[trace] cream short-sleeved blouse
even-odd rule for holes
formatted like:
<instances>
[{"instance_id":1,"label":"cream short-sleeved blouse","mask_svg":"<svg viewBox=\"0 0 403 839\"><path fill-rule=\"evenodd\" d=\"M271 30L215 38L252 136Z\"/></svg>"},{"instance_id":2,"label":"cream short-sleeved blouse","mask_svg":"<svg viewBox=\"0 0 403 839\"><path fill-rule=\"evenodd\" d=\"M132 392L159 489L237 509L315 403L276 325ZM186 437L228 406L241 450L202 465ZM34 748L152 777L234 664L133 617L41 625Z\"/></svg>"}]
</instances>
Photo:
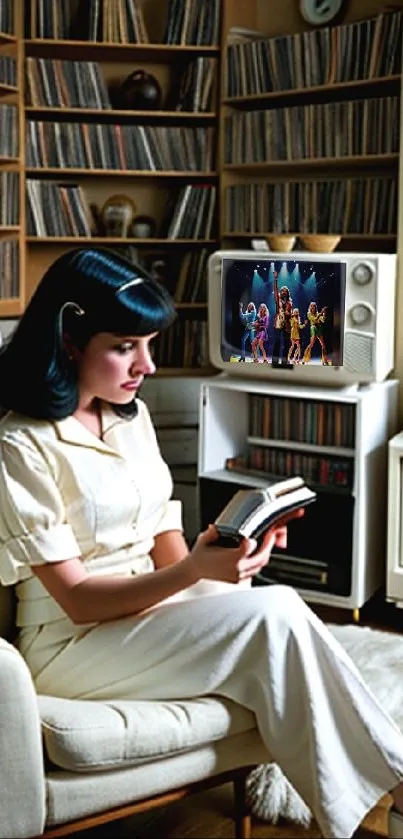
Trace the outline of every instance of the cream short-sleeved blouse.
<instances>
[{"instance_id":1,"label":"cream short-sleeved blouse","mask_svg":"<svg viewBox=\"0 0 403 839\"><path fill-rule=\"evenodd\" d=\"M40 584L31 566L81 557L89 573L143 573L154 569L150 553L156 535L167 530L182 530L180 501L170 500L173 487L169 469L161 455L147 406L139 399L137 416L132 420L121 419L106 405L102 412L102 440L97 438L72 416L60 421L41 421L10 413L0 421L0 580L3 585L16 584L20 603L18 625L23 626L36 625L38 612L31 601L38 598ZM59 607L48 597L41 599L41 622L55 620Z\"/></svg>"}]
</instances>

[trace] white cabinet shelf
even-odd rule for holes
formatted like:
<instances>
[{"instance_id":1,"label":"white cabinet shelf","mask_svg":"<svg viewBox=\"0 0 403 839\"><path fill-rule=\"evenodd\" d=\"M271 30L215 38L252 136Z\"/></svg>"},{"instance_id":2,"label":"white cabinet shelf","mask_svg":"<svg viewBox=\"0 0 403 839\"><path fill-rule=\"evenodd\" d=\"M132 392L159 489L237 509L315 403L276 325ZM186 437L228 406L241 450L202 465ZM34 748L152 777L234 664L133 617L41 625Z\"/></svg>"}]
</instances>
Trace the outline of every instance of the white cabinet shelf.
<instances>
[{"instance_id":1,"label":"white cabinet shelf","mask_svg":"<svg viewBox=\"0 0 403 839\"><path fill-rule=\"evenodd\" d=\"M307 509L304 518L290 524L287 551L273 552L271 562L256 584L283 582L294 585L307 601L358 610L385 582L388 441L396 433L398 382L393 380L369 386L337 389L270 385L245 379L232 378L222 374L201 384L198 474L200 523L203 528L213 520L236 489L248 486L264 486L282 476L299 473L317 492L317 501ZM289 421L293 410L300 411L301 422ZM242 457L242 472L235 471ZM227 460L232 460L232 469L226 469ZM265 466L256 471L256 460ZM402 600L403 596L403 556L402 552Z\"/></svg>"},{"instance_id":2,"label":"white cabinet shelf","mask_svg":"<svg viewBox=\"0 0 403 839\"><path fill-rule=\"evenodd\" d=\"M388 601L393 603L398 607L403 608L403 532L402 528L403 522L402 518L403 514L403 432L399 432L389 441L388 454L388 502L387 525L387 564L386 587L386 597Z\"/></svg>"}]
</instances>

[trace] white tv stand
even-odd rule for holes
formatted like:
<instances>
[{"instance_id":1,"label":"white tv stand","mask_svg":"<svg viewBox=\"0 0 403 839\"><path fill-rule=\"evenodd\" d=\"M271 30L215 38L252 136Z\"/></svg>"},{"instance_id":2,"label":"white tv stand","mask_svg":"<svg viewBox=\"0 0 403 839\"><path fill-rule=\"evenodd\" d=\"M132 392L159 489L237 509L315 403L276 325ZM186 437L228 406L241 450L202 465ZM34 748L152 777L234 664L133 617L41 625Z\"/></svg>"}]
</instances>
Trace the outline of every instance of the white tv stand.
<instances>
[{"instance_id":1,"label":"white tv stand","mask_svg":"<svg viewBox=\"0 0 403 839\"><path fill-rule=\"evenodd\" d=\"M357 611L385 582L386 555L387 473L388 440L397 432L398 381L392 380L365 386L350 386L339 389L267 383L221 374L201 384L198 474L199 514L202 529L213 520L237 489L243 486L263 486L284 475L301 474L317 492L317 501L307 509L303 519L290 523L287 551L274 551L270 563L253 584L285 583L293 585L307 601ZM243 464L243 472L226 468L226 461L249 453L249 461Z\"/></svg>"}]
</instances>

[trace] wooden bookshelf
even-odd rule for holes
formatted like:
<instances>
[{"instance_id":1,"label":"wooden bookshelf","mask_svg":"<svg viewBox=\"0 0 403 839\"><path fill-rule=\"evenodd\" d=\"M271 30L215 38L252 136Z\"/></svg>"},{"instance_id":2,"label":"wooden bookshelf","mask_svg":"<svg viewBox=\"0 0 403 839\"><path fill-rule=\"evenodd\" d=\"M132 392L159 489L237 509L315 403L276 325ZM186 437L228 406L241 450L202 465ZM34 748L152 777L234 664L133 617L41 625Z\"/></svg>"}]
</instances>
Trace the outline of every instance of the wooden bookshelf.
<instances>
[{"instance_id":1,"label":"wooden bookshelf","mask_svg":"<svg viewBox=\"0 0 403 839\"><path fill-rule=\"evenodd\" d=\"M0 317L19 317L48 266L69 247L95 245L116 248L141 261L149 268L162 260L167 268L163 277L175 297L176 276L183 278L183 262L195 276L195 299L178 297L178 322L184 319L183 331L203 332L207 317L205 260L218 246L219 208L213 205L220 177L217 150L219 116L221 104L221 14L224 3L220 0L209 2L209 14L194 1L189 3L179 31L172 0L138 0L137 5L144 17L144 30L132 36L129 6L124 26L120 14L113 23L115 40L87 33L73 34L75 14L80 18L81 0L71 0L72 21L62 33L64 15L51 13L58 0L16 0L18 25L14 34L0 34L0 48L19 55L18 85L0 82L0 103L16 101L19 119L20 149L15 159L0 154L0 174L6 168L19 173L22 210L16 226L0 226L0 244L9 235L17 239L28 271L20 269L20 293L13 299L0 299ZM155 226L151 236L113 235L98 227L104 202L112 196L123 193L134 203L135 215L151 217ZM156 78L162 96L157 107L140 109L117 103L117 90L134 70L142 70ZM66 142L74 152L78 132L90 155L98 142L105 143L100 160L67 159ZM185 350L185 375L206 375L210 369L205 345L196 364L189 366L190 350ZM54 190L60 190L60 198L77 203L72 214L69 207L69 222L77 229L63 228ZM191 191L185 219L177 225L175 219L189 186ZM178 360L173 366L168 356L159 375L180 375ZM53 158L52 130L57 135L64 157ZM111 150L111 136L119 145L120 159L128 164L118 166ZM100 16L101 35L110 24L114 3L109 3L106 24ZM199 324L196 330L185 325L189 318ZM139 147L142 155L141 166L134 164ZM162 156L157 160L155 143L160 144ZM198 32L197 16L203 12L202 25Z\"/></svg>"}]
</instances>

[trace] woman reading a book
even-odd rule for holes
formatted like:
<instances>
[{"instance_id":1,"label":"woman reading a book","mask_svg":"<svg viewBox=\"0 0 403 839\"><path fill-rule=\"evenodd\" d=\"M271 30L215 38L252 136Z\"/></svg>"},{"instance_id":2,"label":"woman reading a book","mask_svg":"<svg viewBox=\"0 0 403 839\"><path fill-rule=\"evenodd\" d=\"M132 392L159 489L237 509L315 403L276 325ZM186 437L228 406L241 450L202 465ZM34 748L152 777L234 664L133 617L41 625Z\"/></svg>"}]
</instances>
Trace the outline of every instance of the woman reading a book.
<instances>
[{"instance_id":1,"label":"woman reading a book","mask_svg":"<svg viewBox=\"0 0 403 839\"><path fill-rule=\"evenodd\" d=\"M249 538L233 549L214 546L218 532L211 525L189 549L182 532L180 503L172 499L172 478L161 456L146 404L137 396L144 378L155 372L151 348L159 332L171 324L175 316L173 301L162 287L133 264L106 250L87 248L67 252L48 268L14 333L0 353L0 404L8 411L0 425L0 577L3 584L16 586L18 643L40 693L79 699L167 700L213 694L229 698L252 710L271 759L276 761L311 808L325 837L350 837L363 818L387 790L394 790L396 809L392 829L403 829L403 736L372 695L342 647L291 587L243 587L269 560L274 543L285 547L285 527L269 529L260 548Z\"/></svg>"}]
</instances>

